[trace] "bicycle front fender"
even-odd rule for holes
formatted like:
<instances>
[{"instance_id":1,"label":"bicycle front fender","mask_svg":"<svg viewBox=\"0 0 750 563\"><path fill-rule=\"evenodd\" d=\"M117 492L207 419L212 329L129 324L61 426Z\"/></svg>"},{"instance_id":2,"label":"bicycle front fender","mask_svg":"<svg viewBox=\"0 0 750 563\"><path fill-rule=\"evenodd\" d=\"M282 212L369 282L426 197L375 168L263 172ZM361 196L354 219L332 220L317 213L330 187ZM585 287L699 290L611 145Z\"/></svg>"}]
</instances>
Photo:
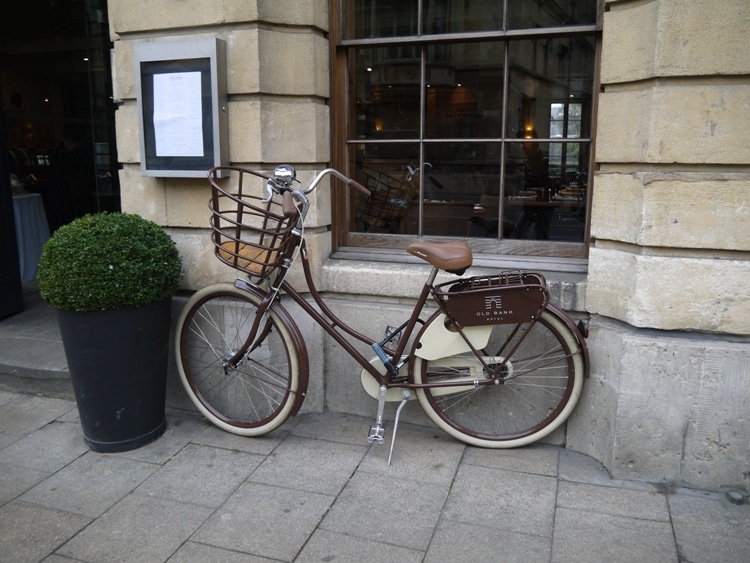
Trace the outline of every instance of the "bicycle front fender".
<instances>
[{"instance_id":1,"label":"bicycle front fender","mask_svg":"<svg viewBox=\"0 0 750 563\"><path fill-rule=\"evenodd\" d=\"M282 321L288 330L296 348L299 366L299 389L296 395L290 414L292 416L296 415L301 407L307 393L309 377L309 358L305 342L300 331L292 317L282 305L276 300L270 307L271 311ZM235 281L234 286L251 294L261 302L266 295L266 292L244 280L240 278Z\"/></svg>"}]
</instances>

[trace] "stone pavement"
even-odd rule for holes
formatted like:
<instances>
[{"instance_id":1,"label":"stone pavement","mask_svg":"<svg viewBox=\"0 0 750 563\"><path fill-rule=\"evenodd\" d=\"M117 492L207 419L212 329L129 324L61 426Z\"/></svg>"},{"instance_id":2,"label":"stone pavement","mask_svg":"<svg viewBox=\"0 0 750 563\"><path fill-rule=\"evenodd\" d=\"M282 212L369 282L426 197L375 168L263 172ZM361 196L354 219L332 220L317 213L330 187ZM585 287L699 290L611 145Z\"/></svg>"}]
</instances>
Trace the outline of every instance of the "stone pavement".
<instances>
[{"instance_id":1,"label":"stone pavement","mask_svg":"<svg viewBox=\"0 0 750 563\"><path fill-rule=\"evenodd\" d=\"M99 454L89 451L83 441L74 402L4 390L0 394L0 561L172 562L223 561L447 562L512 561L535 562L741 562L750 560L750 505L733 505L724 494L684 490L661 490L650 484L612 481L602 466L590 458L555 446L539 445L508 451L481 450L458 443L435 429L400 425L392 466L387 467L388 446L368 446L365 437L370 420L339 414L307 414L291 420L270 436L252 439L233 436L212 426L196 414L170 410L167 433L150 445L121 454Z\"/></svg>"},{"instance_id":2,"label":"stone pavement","mask_svg":"<svg viewBox=\"0 0 750 563\"><path fill-rule=\"evenodd\" d=\"M243 561L348 562L639 562L750 562L750 504L733 505L723 493L668 488L639 482L614 481L596 460L559 447L542 444L510 451L476 449L455 441L435 428L400 424L392 466L387 466L388 446L369 446L365 436L372 420L334 413L308 414L289 420L273 434L260 438L243 438L220 431L195 413L170 409L166 433L150 445L117 455L91 453L83 441L75 403L71 401L67 369L54 318L31 290L24 313L0 321L0 562L130 561L141 562Z\"/></svg>"}]
</instances>

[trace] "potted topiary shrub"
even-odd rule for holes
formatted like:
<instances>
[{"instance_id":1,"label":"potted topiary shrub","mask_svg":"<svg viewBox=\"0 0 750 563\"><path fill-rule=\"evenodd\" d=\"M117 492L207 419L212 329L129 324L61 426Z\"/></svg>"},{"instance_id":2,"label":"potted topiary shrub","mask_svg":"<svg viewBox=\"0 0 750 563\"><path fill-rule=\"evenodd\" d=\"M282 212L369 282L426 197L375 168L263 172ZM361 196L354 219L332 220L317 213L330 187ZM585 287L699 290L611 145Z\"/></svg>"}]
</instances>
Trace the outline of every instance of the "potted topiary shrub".
<instances>
[{"instance_id":1,"label":"potted topiary shrub","mask_svg":"<svg viewBox=\"0 0 750 563\"><path fill-rule=\"evenodd\" d=\"M165 405L171 302L181 278L181 261L175 244L166 232L155 223L133 214L104 212L85 216L59 228L44 246L37 271L41 297L56 310L85 440L93 451L116 452L138 448L158 438L166 428Z\"/></svg>"}]
</instances>

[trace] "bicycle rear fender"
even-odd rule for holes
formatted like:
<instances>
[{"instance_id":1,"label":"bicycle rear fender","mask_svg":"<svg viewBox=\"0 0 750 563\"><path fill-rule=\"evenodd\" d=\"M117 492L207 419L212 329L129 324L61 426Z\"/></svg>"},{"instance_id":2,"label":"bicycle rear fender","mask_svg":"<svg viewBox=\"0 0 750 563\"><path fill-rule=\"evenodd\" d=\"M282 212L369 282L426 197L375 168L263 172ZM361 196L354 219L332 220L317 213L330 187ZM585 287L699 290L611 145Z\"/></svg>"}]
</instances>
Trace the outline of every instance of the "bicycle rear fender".
<instances>
[{"instance_id":1,"label":"bicycle rear fender","mask_svg":"<svg viewBox=\"0 0 750 563\"><path fill-rule=\"evenodd\" d=\"M446 324L447 316L439 310L427 321L415 340L413 355L429 361L472 351L464 338L452 323ZM463 327L464 335L475 349L482 349L487 345L492 329L492 325Z\"/></svg>"},{"instance_id":2,"label":"bicycle rear fender","mask_svg":"<svg viewBox=\"0 0 750 563\"><path fill-rule=\"evenodd\" d=\"M291 316L279 302L275 301L271 306L271 309L286 326L296 346L299 365L299 387L289 416L293 416L297 414L306 396L307 392L309 377L309 358L306 345L299 329ZM234 283L235 287L253 294L257 299L261 300L265 297L266 293L244 279L237 279Z\"/></svg>"},{"instance_id":3,"label":"bicycle rear fender","mask_svg":"<svg viewBox=\"0 0 750 563\"><path fill-rule=\"evenodd\" d=\"M590 368L589 354L585 338L572 318L563 310L552 302L549 302L546 308L555 314L559 319L563 321L570 330L576 339L579 346L582 352L584 367L584 377L589 378Z\"/></svg>"}]
</instances>

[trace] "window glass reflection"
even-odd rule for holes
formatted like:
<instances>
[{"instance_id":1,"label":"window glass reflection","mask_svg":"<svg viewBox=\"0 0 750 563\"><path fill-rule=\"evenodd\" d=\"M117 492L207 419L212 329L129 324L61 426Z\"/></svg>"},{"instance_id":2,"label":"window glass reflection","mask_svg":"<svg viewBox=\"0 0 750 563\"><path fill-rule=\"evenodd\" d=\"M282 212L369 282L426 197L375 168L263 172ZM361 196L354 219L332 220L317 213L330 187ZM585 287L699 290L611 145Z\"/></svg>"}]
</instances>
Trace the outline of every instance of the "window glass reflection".
<instances>
[{"instance_id":1,"label":"window glass reflection","mask_svg":"<svg viewBox=\"0 0 750 563\"><path fill-rule=\"evenodd\" d=\"M586 173L589 157L589 145L581 143L555 143L530 140L526 142L509 143L507 148L504 184L503 215L504 237L513 239L550 240L580 242L584 239L588 182Z\"/></svg>"},{"instance_id":2,"label":"window glass reflection","mask_svg":"<svg viewBox=\"0 0 750 563\"><path fill-rule=\"evenodd\" d=\"M423 170L422 226L421 234L428 236L497 237L499 220L500 158L500 143L426 143ZM409 215L410 231L418 233L418 207Z\"/></svg>"},{"instance_id":3,"label":"window glass reflection","mask_svg":"<svg viewBox=\"0 0 750 563\"><path fill-rule=\"evenodd\" d=\"M593 90L595 45L593 37L566 37L516 41L509 44L511 65L508 107L507 135L511 138L554 138L558 137L585 138L590 136L591 104Z\"/></svg>"},{"instance_id":4,"label":"window glass reflection","mask_svg":"<svg viewBox=\"0 0 750 563\"><path fill-rule=\"evenodd\" d=\"M420 133L420 82L421 65L418 47L402 46L400 47L362 48L355 49L353 60L355 79L354 87L355 95L355 120L349 125L355 129L350 133L357 139L391 139L418 138Z\"/></svg>"},{"instance_id":5,"label":"window glass reflection","mask_svg":"<svg viewBox=\"0 0 750 563\"><path fill-rule=\"evenodd\" d=\"M356 180L371 191L370 199L357 194L352 196L354 212L350 214L353 220L351 230L358 232L389 234L414 234L409 231L408 215L419 200L419 143L370 143L350 146L350 152Z\"/></svg>"},{"instance_id":6,"label":"window glass reflection","mask_svg":"<svg viewBox=\"0 0 750 563\"><path fill-rule=\"evenodd\" d=\"M344 2L344 18L349 24L345 26L347 38L370 38L408 36L416 35L418 31L418 0L356 0Z\"/></svg>"},{"instance_id":7,"label":"window glass reflection","mask_svg":"<svg viewBox=\"0 0 750 563\"><path fill-rule=\"evenodd\" d=\"M502 106L504 45L500 42L482 42L433 45L426 50L425 134L427 138L498 138L501 133L501 112Z\"/></svg>"},{"instance_id":8,"label":"window glass reflection","mask_svg":"<svg viewBox=\"0 0 750 563\"><path fill-rule=\"evenodd\" d=\"M423 34L437 34L471 32L503 30L503 6L501 1L495 0L471 0L467 1L445 0L423 0Z\"/></svg>"},{"instance_id":9,"label":"window glass reflection","mask_svg":"<svg viewBox=\"0 0 750 563\"><path fill-rule=\"evenodd\" d=\"M544 27L555 27L592 24L596 24L596 16L597 0L508 0L508 29L530 29Z\"/></svg>"}]
</instances>

